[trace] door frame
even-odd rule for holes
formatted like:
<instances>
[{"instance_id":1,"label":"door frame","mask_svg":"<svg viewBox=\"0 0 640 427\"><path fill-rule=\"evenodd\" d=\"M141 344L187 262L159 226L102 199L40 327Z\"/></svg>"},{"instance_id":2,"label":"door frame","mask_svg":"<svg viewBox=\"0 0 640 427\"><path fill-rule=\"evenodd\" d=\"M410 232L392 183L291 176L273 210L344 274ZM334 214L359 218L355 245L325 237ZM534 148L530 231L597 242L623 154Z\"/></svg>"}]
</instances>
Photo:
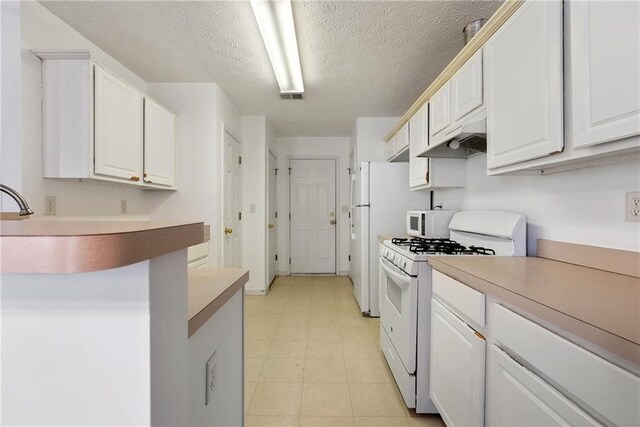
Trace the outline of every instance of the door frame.
<instances>
[{"instance_id":1,"label":"door frame","mask_svg":"<svg viewBox=\"0 0 640 427\"><path fill-rule=\"evenodd\" d=\"M335 167L334 181L335 189L336 224L335 231L335 270L334 275L339 276L340 244L340 229L342 218L339 202L340 198L339 174L340 156L332 156L316 155L300 156L296 155L294 156L287 156L287 163L288 173L285 175L287 180L286 204L287 214L285 217L286 223L286 255L285 261L287 275L291 275L291 263L289 262L291 255L291 220L289 216L291 212L291 177L290 173L291 169L291 162L294 160L330 160L334 161ZM318 276L325 275L333 275L332 274L317 274Z\"/></svg>"},{"instance_id":2,"label":"door frame","mask_svg":"<svg viewBox=\"0 0 640 427\"><path fill-rule=\"evenodd\" d=\"M216 265L221 269L224 265L225 248L224 231L224 216L225 200L224 195L225 187L224 189L225 170L224 166L225 158L224 154L225 150L225 143L224 141L225 133L227 133L239 143L240 154L242 151L242 141L236 132L227 126L225 122L221 122L220 136L220 144L218 144L218 156L219 160L218 165L218 181L219 195L217 199L220 201L218 212L218 218L215 232L211 232L211 240L217 236L217 248ZM240 165L239 176L239 187L242 191L242 165ZM242 234L240 237L240 244L242 244ZM242 213L242 202L240 206ZM241 247L241 255L242 253L242 246Z\"/></svg>"},{"instance_id":3,"label":"door frame","mask_svg":"<svg viewBox=\"0 0 640 427\"><path fill-rule=\"evenodd\" d=\"M274 158L277 172L279 166L277 153L273 152L270 148L267 148L266 165L267 174L266 185L266 205L265 218L266 240L265 251L266 255L265 276L265 286L266 284L265 294L268 292L273 282L269 281L269 275L270 257L275 254L270 254L269 231L268 227L269 221L269 216L271 207L269 203L270 199L269 183L270 175L269 165L271 155ZM275 222L276 228L274 233L275 235L275 246L276 254L278 251L278 236L279 232L278 227L278 219L276 215ZM278 201L278 177L276 172L276 191L275 210L277 214L279 204ZM274 280L278 277L278 270L279 262L276 260L276 268Z\"/></svg>"}]
</instances>

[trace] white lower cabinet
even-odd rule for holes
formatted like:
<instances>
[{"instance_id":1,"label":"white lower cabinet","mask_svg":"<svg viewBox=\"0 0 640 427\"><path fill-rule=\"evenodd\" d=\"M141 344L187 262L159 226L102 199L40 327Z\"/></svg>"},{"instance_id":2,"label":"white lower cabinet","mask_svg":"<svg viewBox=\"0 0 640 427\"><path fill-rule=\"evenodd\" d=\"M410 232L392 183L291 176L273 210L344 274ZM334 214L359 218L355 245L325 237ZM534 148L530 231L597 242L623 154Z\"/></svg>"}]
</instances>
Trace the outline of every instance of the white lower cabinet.
<instances>
[{"instance_id":1,"label":"white lower cabinet","mask_svg":"<svg viewBox=\"0 0 640 427\"><path fill-rule=\"evenodd\" d=\"M593 426L601 425L555 389L517 362L496 346L492 345L490 349L487 383L487 425L511 427L520 426Z\"/></svg>"},{"instance_id":2,"label":"white lower cabinet","mask_svg":"<svg viewBox=\"0 0 640 427\"><path fill-rule=\"evenodd\" d=\"M483 337L435 299L432 299L430 373L430 395L444 421L449 427L456 426L484 426L485 348L487 343Z\"/></svg>"}]
</instances>

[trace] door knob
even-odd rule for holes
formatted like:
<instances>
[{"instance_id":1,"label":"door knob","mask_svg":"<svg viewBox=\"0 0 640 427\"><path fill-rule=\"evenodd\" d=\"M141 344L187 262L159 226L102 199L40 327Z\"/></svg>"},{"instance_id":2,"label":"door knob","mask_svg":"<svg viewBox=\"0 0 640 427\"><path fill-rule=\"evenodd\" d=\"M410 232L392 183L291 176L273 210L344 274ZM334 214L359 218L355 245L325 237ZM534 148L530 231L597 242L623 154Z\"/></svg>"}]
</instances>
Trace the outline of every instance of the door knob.
<instances>
[{"instance_id":1,"label":"door knob","mask_svg":"<svg viewBox=\"0 0 640 427\"><path fill-rule=\"evenodd\" d=\"M225 227L224 231L226 235L232 234L233 233L233 229L229 228L227 228Z\"/></svg>"},{"instance_id":2,"label":"door knob","mask_svg":"<svg viewBox=\"0 0 640 427\"><path fill-rule=\"evenodd\" d=\"M268 228L271 229L272 229L276 226L273 224L268 224Z\"/></svg>"},{"instance_id":3,"label":"door knob","mask_svg":"<svg viewBox=\"0 0 640 427\"><path fill-rule=\"evenodd\" d=\"M337 224L336 223L336 220L332 219L331 221L330 219L330 224L333 225Z\"/></svg>"}]
</instances>

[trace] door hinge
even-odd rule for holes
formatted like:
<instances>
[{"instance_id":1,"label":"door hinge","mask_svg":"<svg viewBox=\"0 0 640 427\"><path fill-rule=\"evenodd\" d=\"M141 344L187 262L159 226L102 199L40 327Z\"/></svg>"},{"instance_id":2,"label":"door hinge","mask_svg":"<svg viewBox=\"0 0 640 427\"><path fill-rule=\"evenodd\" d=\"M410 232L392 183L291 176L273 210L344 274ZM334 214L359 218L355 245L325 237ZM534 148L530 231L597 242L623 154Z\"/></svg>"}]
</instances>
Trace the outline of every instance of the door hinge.
<instances>
[{"instance_id":1,"label":"door hinge","mask_svg":"<svg viewBox=\"0 0 640 427\"><path fill-rule=\"evenodd\" d=\"M242 220L242 213L240 212L239 211L238 216L239 220Z\"/></svg>"},{"instance_id":2,"label":"door hinge","mask_svg":"<svg viewBox=\"0 0 640 427\"><path fill-rule=\"evenodd\" d=\"M275 170L275 174L277 177L278 171L279 170L277 167Z\"/></svg>"},{"instance_id":3,"label":"door hinge","mask_svg":"<svg viewBox=\"0 0 640 427\"><path fill-rule=\"evenodd\" d=\"M351 261L351 255L348 256L348 261Z\"/></svg>"},{"instance_id":4,"label":"door hinge","mask_svg":"<svg viewBox=\"0 0 640 427\"><path fill-rule=\"evenodd\" d=\"M292 167L288 168L289 175L291 175L292 168L290 168Z\"/></svg>"},{"instance_id":5,"label":"door hinge","mask_svg":"<svg viewBox=\"0 0 640 427\"><path fill-rule=\"evenodd\" d=\"M291 220L292 216L291 217L291 213L289 213L289 220Z\"/></svg>"},{"instance_id":6,"label":"door hinge","mask_svg":"<svg viewBox=\"0 0 640 427\"><path fill-rule=\"evenodd\" d=\"M239 164L242 164L242 158L243 157L239 156Z\"/></svg>"},{"instance_id":7,"label":"door hinge","mask_svg":"<svg viewBox=\"0 0 640 427\"><path fill-rule=\"evenodd\" d=\"M289 259L289 264L291 264L291 256Z\"/></svg>"},{"instance_id":8,"label":"door hinge","mask_svg":"<svg viewBox=\"0 0 640 427\"><path fill-rule=\"evenodd\" d=\"M278 216L277 210L275 213L275 218L279 217Z\"/></svg>"},{"instance_id":9,"label":"door hinge","mask_svg":"<svg viewBox=\"0 0 640 427\"><path fill-rule=\"evenodd\" d=\"M278 258L278 256L276 253L275 255L275 259L277 262Z\"/></svg>"}]
</instances>

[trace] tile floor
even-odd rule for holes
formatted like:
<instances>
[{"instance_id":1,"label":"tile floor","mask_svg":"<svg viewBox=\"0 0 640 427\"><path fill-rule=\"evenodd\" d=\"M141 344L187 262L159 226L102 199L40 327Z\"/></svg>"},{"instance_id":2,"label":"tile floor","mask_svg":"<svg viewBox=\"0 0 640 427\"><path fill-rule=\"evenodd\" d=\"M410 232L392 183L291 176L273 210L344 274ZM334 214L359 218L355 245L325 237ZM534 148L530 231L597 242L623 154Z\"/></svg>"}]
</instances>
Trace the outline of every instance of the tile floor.
<instances>
[{"instance_id":1,"label":"tile floor","mask_svg":"<svg viewBox=\"0 0 640 427\"><path fill-rule=\"evenodd\" d=\"M248 426L444 426L439 416L419 416L405 407L378 345L379 320L362 316L357 305L350 280L343 277L282 277L276 279L267 297L247 296L245 302L245 421Z\"/></svg>"}]
</instances>

